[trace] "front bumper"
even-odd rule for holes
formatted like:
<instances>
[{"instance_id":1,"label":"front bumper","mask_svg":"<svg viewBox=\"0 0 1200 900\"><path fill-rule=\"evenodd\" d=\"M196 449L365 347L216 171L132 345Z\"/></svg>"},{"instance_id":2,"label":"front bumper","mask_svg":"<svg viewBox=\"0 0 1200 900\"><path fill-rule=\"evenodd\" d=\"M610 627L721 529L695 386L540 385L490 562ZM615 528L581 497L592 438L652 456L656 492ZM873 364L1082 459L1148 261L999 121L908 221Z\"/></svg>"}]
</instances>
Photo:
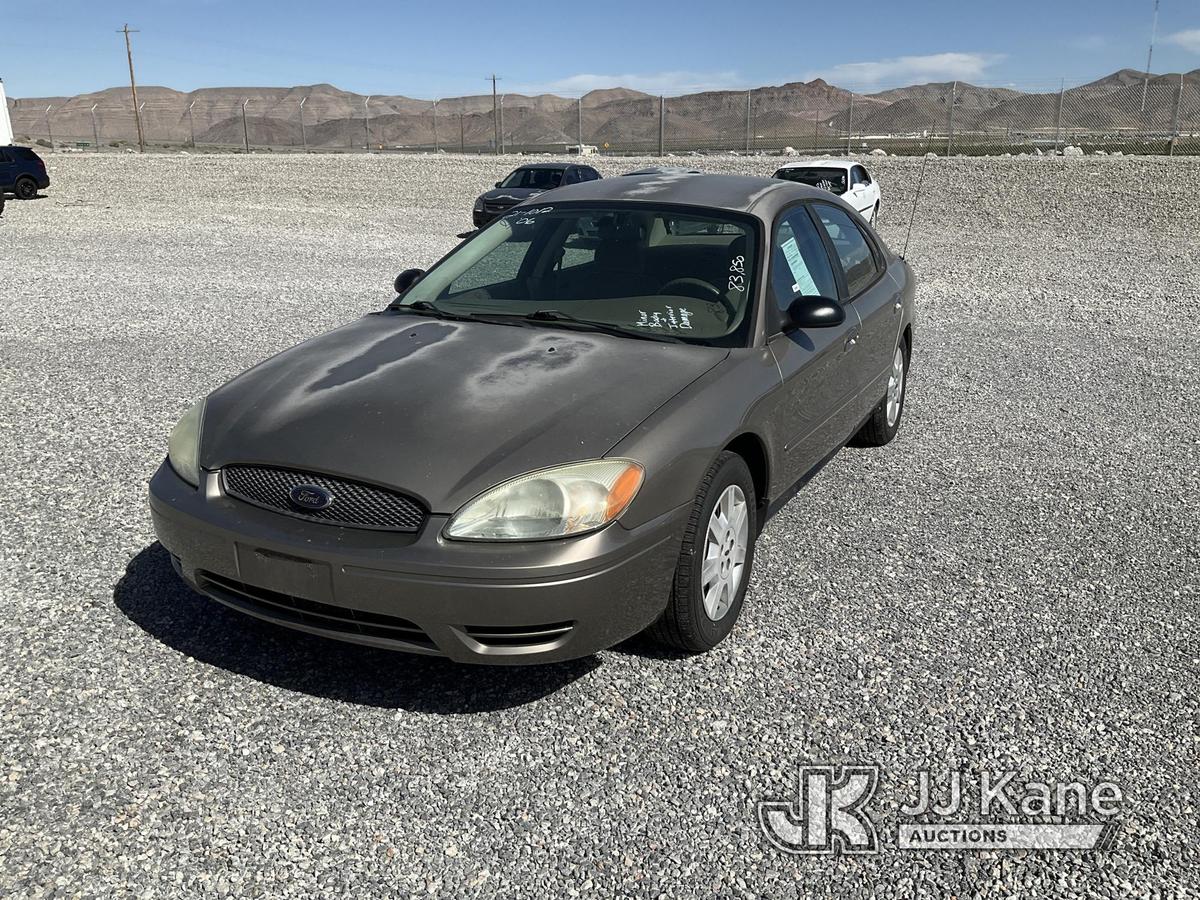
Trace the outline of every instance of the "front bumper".
<instances>
[{"instance_id":1,"label":"front bumper","mask_svg":"<svg viewBox=\"0 0 1200 900\"><path fill-rule=\"evenodd\" d=\"M310 522L247 505L223 494L217 473L206 473L201 490L190 487L164 461L150 483L149 501L155 530L181 576L195 589L235 609L294 629L373 646L444 656L460 662L511 664L551 662L584 656L615 644L650 625L665 608L689 510L683 506L632 530L617 523L592 534L564 540L516 543L447 541L440 535L448 517L433 515L416 535L345 528Z\"/></svg>"}]
</instances>

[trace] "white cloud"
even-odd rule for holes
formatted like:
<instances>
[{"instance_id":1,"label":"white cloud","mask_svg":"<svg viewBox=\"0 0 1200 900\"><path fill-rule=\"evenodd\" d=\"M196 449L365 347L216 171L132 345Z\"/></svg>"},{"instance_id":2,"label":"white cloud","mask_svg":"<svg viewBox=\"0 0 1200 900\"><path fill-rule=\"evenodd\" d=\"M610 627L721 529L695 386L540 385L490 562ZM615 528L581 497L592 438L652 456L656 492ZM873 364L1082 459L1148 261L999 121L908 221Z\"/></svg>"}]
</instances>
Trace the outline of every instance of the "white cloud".
<instances>
[{"instance_id":1,"label":"white cloud","mask_svg":"<svg viewBox=\"0 0 1200 900\"><path fill-rule=\"evenodd\" d=\"M511 90L524 93L543 92L570 94L582 94L592 90L623 87L654 94L670 95L709 90L720 90L744 86L744 81L734 71L711 72L707 73L679 71L657 73L601 74L583 73L547 83L534 85L528 84L511 86Z\"/></svg>"},{"instance_id":2,"label":"white cloud","mask_svg":"<svg viewBox=\"0 0 1200 900\"><path fill-rule=\"evenodd\" d=\"M821 77L839 87L875 88L893 85L959 80L972 81L984 77L988 68L1005 58L1002 54L948 52L919 56L905 56L874 61L842 64L831 68L808 73L807 78Z\"/></svg>"},{"instance_id":3,"label":"white cloud","mask_svg":"<svg viewBox=\"0 0 1200 900\"><path fill-rule=\"evenodd\" d=\"M1177 45L1190 52L1196 53L1200 53L1200 29L1191 29L1173 33L1165 38L1166 42Z\"/></svg>"}]
</instances>

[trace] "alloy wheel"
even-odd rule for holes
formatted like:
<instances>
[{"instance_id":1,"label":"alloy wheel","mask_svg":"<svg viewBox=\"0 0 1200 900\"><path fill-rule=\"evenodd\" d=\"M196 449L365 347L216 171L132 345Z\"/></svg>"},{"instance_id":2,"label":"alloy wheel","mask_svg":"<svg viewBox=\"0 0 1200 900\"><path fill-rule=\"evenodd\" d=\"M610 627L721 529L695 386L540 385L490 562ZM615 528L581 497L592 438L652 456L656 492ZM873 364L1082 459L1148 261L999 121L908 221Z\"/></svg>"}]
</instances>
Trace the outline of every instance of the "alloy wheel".
<instances>
[{"instance_id":1,"label":"alloy wheel","mask_svg":"<svg viewBox=\"0 0 1200 900\"><path fill-rule=\"evenodd\" d=\"M713 621L719 621L728 613L735 599L743 577L749 540L749 515L745 494L736 483L725 488L718 500L709 519L705 540L701 576L701 588L705 613Z\"/></svg>"},{"instance_id":2,"label":"alloy wheel","mask_svg":"<svg viewBox=\"0 0 1200 900\"><path fill-rule=\"evenodd\" d=\"M889 378L887 390L886 409L887 423L889 428L894 427L899 417L903 399L905 384L905 361L902 347L897 347L894 355L892 368Z\"/></svg>"}]
</instances>

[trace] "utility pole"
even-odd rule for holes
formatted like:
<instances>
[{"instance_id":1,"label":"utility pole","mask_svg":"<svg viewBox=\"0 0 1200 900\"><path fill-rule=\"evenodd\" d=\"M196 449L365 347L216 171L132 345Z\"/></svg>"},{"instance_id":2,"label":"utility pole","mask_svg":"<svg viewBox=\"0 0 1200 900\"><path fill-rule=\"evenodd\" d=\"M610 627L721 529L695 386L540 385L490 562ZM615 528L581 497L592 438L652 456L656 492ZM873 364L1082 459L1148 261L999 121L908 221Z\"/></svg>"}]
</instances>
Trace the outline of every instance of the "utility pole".
<instances>
[{"instance_id":1,"label":"utility pole","mask_svg":"<svg viewBox=\"0 0 1200 900\"><path fill-rule=\"evenodd\" d=\"M246 109L249 99L244 99L241 106L241 110L244 139L244 148L246 153L249 154L250 150L248 135L248 130L246 114Z\"/></svg>"},{"instance_id":2,"label":"utility pole","mask_svg":"<svg viewBox=\"0 0 1200 900\"><path fill-rule=\"evenodd\" d=\"M1152 22L1152 27L1146 67L1144 77L1140 111L1144 112L1145 108L1155 39L1156 39L1157 23L1159 8L1159 0L1155 0Z\"/></svg>"},{"instance_id":3,"label":"utility pole","mask_svg":"<svg viewBox=\"0 0 1200 900\"><path fill-rule=\"evenodd\" d=\"M369 101L373 95L367 95L364 101L364 122L365 150L370 153L369 111Z\"/></svg>"},{"instance_id":4,"label":"utility pole","mask_svg":"<svg viewBox=\"0 0 1200 900\"><path fill-rule=\"evenodd\" d=\"M137 29L131 30L126 23L118 33L124 33L127 50L127 57L130 76L131 91L138 137L139 151L145 153L144 138L139 106L137 98L136 83L134 75L130 37L130 33L139 33Z\"/></svg>"},{"instance_id":5,"label":"utility pole","mask_svg":"<svg viewBox=\"0 0 1200 900\"><path fill-rule=\"evenodd\" d=\"M954 120L954 108L956 103L957 85L957 80L952 83L949 99L948 120L948 131L946 149L946 155L950 156L952 147Z\"/></svg>"},{"instance_id":6,"label":"utility pole","mask_svg":"<svg viewBox=\"0 0 1200 900\"><path fill-rule=\"evenodd\" d=\"M748 154L751 150L751 115L752 93L751 89L746 91L746 114L745 137L745 152Z\"/></svg>"},{"instance_id":7,"label":"utility pole","mask_svg":"<svg viewBox=\"0 0 1200 900\"><path fill-rule=\"evenodd\" d=\"M577 120L577 129L578 155L583 156L583 112L582 103L583 97L581 96L578 101L577 108L578 119Z\"/></svg>"},{"instance_id":8,"label":"utility pole","mask_svg":"<svg viewBox=\"0 0 1200 900\"><path fill-rule=\"evenodd\" d=\"M460 111L460 152L465 154L465 114Z\"/></svg>"},{"instance_id":9,"label":"utility pole","mask_svg":"<svg viewBox=\"0 0 1200 900\"><path fill-rule=\"evenodd\" d=\"M659 102L659 126L658 149L658 155L661 157L665 155L665 96L660 95Z\"/></svg>"},{"instance_id":10,"label":"utility pole","mask_svg":"<svg viewBox=\"0 0 1200 900\"><path fill-rule=\"evenodd\" d=\"M846 144L846 152L849 156L851 152L851 144L853 131L854 113L854 104L855 96L852 92L849 101Z\"/></svg>"},{"instance_id":11,"label":"utility pole","mask_svg":"<svg viewBox=\"0 0 1200 900\"><path fill-rule=\"evenodd\" d=\"M192 100L189 104L187 111L189 121L190 141L191 147L194 149L196 145L193 111L195 100Z\"/></svg>"},{"instance_id":12,"label":"utility pole","mask_svg":"<svg viewBox=\"0 0 1200 900\"><path fill-rule=\"evenodd\" d=\"M50 119L50 110L54 107L51 105L47 105L45 112L45 118L50 146L50 150L54 151L54 142Z\"/></svg>"},{"instance_id":13,"label":"utility pole","mask_svg":"<svg viewBox=\"0 0 1200 900\"><path fill-rule=\"evenodd\" d=\"M100 145L96 115L97 104L93 104L90 111L93 125L94 145L98 153L100 149Z\"/></svg>"},{"instance_id":14,"label":"utility pole","mask_svg":"<svg viewBox=\"0 0 1200 900\"><path fill-rule=\"evenodd\" d=\"M504 107L504 95L500 95L499 100L499 122L500 144L500 153L505 154L505 134L503 121Z\"/></svg>"},{"instance_id":15,"label":"utility pole","mask_svg":"<svg viewBox=\"0 0 1200 900\"><path fill-rule=\"evenodd\" d=\"M301 100L299 106L299 117L303 152L307 153L307 147L306 132L304 116L304 106L308 98L307 96Z\"/></svg>"},{"instance_id":16,"label":"utility pole","mask_svg":"<svg viewBox=\"0 0 1200 900\"><path fill-rule=\"evenodd\" d=\"M435 153L440 153L440 142L437 124L437 113L438 99L433 99L433 132L435 148Z\"/></svg>"},{"instance_id":17,"label":"utility pole","mask_svg":"<svg viewBox=\"0 0 1200 900\"><path fill-rule=\"evenodd\" d=\"M494 139L494 152L500 153L500 128L496 82L498 78L494 73L489 77L492 83L493 105Z\"/></svg>"},{"instance_id":18,"label":"utility pole","mask_svg":"<svg viewBox=\"0 0 1200 900\"><path fill-rule=\"evenodd\" d=\"M1061 126L1065 92L1065 79L1063 79L1060 85L1060 91L1057 104L1055 126L1055 146L1054 151L1056 156L1059 151L1061 140Z\"/></svg>"},{"instance_id":19,"label":"utility pole","mask_svg":"<svg viewBox=\"0 0 1200 900\"><path fill-rule=\"evenodd\" d=\"M1184 86L1184 75L1181 73L1174 104L1172 120L1172 132L1168 147L1168 155L1173 157L1175 147L1180 134L1180 108Z\"/></svg>"}]
</instances>

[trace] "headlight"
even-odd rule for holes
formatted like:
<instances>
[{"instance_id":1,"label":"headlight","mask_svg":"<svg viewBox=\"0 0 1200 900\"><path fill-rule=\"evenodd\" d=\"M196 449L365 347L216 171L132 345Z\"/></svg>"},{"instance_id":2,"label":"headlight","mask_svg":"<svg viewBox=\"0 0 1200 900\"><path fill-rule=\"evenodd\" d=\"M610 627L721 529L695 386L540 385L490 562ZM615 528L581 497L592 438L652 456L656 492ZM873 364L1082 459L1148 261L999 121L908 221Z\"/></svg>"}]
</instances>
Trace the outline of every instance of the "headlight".
<instances>
[{"instance_id":1,"label":"headlight","mask_svg":"<svg viewBox=\"0 0 1200 900\"><path fill-rule=\"evenodd\" d=\"M526 540L562 537L580 534L600 528L618 518L633 499L642 483L644 471L640 464L623 458L582 462L525 474L489 490L468 503L453 517L444 532L448 538L483 540Z\"/></svg>"},{"instance_id":2,"label":"headlight","mask_svg":"<svg viewBox=\"0 0 1200 900\"><path fill-rule=\"evenodd\" d=\"M205 402L201 400L192 405L179 420L170 435L168 447L168 458L172 467L181 478L194 486L198 486L200 482L198 456L200 432Z\"/></svg>"},{"instance_id":3,"label":"headlight","mask_svg":"<svg viewBox=\"0 0 1200 900\"><path fill-rule=\"evenodd\" d=\"M483 203L482 199L478 199L475 203L474 207L474 211L479 212L483 211Z\"/></svg>"}]
</instances>

